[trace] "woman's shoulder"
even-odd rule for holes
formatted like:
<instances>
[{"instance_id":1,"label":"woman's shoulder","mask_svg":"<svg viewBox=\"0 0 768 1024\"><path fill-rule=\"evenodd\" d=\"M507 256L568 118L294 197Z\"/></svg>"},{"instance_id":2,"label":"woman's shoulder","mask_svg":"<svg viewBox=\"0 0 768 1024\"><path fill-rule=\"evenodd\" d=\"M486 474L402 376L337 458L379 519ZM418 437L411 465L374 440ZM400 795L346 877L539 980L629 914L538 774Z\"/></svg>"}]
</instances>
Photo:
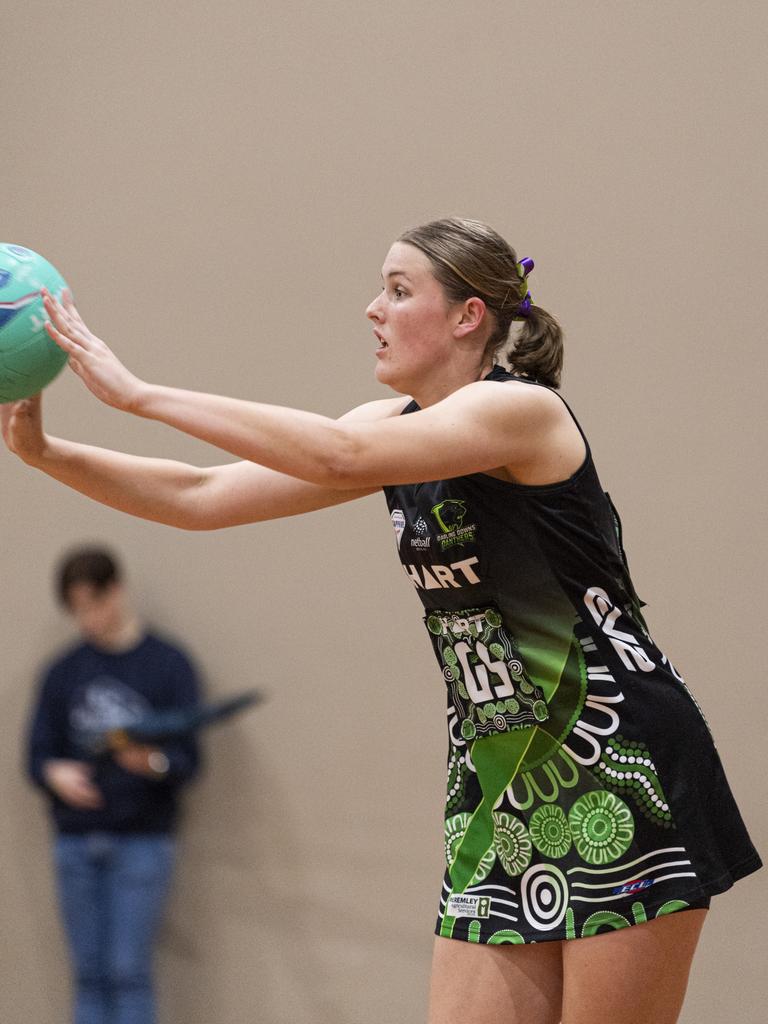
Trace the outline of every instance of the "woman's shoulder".
<instances>
[{"instance_id":1,"label":"woman's shoulder","mask_svg":"<svg viewBox=\"0 0 768 1024\"><path fill-rule=\"evenodd\" d=\"M569 406L558 392L546 385L513 377L502 379L487 378L466 384L450 397L458 409L464 408L468 413L479 411L505 422L509 419L513 425L531 430L549 427L559 422L566 422L572 419Z\"/></svg>"},{"instance_id":2,"label":"woman's shoulder","mask_svg":"<svg viewBox=\"0 0 768 1024\"><path fill-rule=\"evenodd\" d=\"M506 467L515 483L534 487L551 486L569 481L590 462L591 455L588 440L570 406L558 390L539 382L509 376L479 382L472 387L485 387L494 397L494 404L500 422L513 425L516 438L528 438L528 444L522 446L520 457Z\"/></svg>"}]
</instances>

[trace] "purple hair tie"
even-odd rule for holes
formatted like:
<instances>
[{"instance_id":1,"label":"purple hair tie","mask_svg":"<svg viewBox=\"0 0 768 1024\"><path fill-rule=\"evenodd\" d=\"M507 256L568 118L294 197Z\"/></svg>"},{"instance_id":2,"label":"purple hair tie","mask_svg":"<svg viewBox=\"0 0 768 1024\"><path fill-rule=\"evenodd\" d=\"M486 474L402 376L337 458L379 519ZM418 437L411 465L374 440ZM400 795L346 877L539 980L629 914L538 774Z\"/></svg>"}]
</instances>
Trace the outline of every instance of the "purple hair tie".
<instances>
[{"instance_id":1,"label":"purple hair tie","mask_svg":"<svg viewBox=\"0 0 768 1024\"><path fill-rule=\"evenodd\" d=\"M529 257L525 257L518 262L516 267L518 275L523 283L527 285L527 277L533 270L535 265L533 259ZM531 292L527 290L525 296L519 303L515 319L526 318L530 313L532 302Z\"/></svg>"}]
</instances>

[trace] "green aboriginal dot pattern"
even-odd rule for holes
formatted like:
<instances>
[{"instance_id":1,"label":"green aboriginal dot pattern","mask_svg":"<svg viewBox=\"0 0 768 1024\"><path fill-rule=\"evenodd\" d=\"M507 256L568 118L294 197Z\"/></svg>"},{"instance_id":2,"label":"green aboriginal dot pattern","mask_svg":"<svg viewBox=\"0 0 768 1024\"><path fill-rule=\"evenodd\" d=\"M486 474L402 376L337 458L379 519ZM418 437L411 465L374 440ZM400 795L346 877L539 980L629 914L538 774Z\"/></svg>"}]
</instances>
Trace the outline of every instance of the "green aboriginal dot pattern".
<instances>
[{"instance_id":1,"label":"green aboriginal dot pattern","mask_svg":"<svg viewBox=\"0 0 768 1024\"><path fill-rule=\"evenodd\" d=\"M500 929L495 932L489 937L487 941L489 945L504 944L525 944L525 939L519 932L513 929Z\"/></svg>"},{"instance_id":2,"label":"green aboriginal dot pattern","mask_svg":"<svg viewBox=\"0 0 768 1024\"><path fill-rule=\"evenodd\" d=\"M452 816L445 821L445 842L446 860L449 867L454 863L459 847L471 820L471 814L463 812ZM496 850L492 847L481 856L470 882L471 885L478 884L487 878L496 861Z\"/></svg>"},{"instance_id":3,"label":"green aboriginal dot pattern","mask_svg":"<svg viewBox=\"0 0 768 1024\"><path fill-rule=\"evenodd\" d=\"M469 608L458 611L433 611L424 618L448 691L449 701L456 713L456 726L463 739L469 741L545 723L550 719L543 689L530 677L514 639L504 625L501 614L494 608Z\"/></svg>"},{"instance_id":4,"label":"green aboriginal dot pattern","mask_svg":"<svg viewBox=\"0 0 768 1024\"><path fill-rule=\"evenodd\" d=\"M596 912L589 916L582 927L581 936L586 937L595 935L601 928L615 930L630 926L630 921L624 916L614 912L605 910L601 910Z\"/></svg>"},{"instance_id":5,"label":"green aboriginal dot pattern","mask_svg":"<svg viewBox=\"0 0 768 1024\"><path fill-rule=\"evenodd\" d=\"M666 829L675 828L669 807L647 747L644 743L636 741L625 741L622 736L617 734L604 749L600 763L593 770L605 785L613 791L632 798L636 806L647 819L657 825Z\"/></svg>"},{"instance_id":6,"label":"green aboriginal dot pattern","mask_svg":"<svg viewBox=\"0 0 768 1024\"><path fill-rule=\"evenodd\" d=\"M575 847L582 858L590 864L603 865L615 861L630 847L634 834L634 820L628 806L617 795L605 790L596 790L583 795L572 805L568 818L569 824Z\"/></svg>"},{"instance_id":7,"label":"green aboriginal dot pattern","mask_svg":"<svg viewBox=\"0 0 768 1024\"><path fill-rule=\"evenodd\" d=\"M579 933L581 937L590 937L602 932L611 932L647 922L649 918L645 908L639 901L632 904L632 921L625 915L605 909L590 914L583 923L578 931L572 906L567 908L565 919L565 936L567 940L575 939ZM525 944L526 940L520 932L511 928L503 928L494 932L485 940L488 945L509 944ZM674 899L666 902L655 913L656 918L683 910L690 906L687 902ZM482 924L478 919L469 923L467 930L468 941L478 943L482 941ZM457 920L452 917L443 917L441 925L440 935L451 938Z\"/></svg>"},{"instance_id":8,"label":"green aboriginal dot pattern","mask_svg":"<svg viewBox=\"0 0 768 1024\"><path fill-rule=\"evenodd\" d=\"M471 880L469 885L476 885L485 880L488 876L496 861L496 850L492 847L483 855Z\"/></svg>"},{"instance_id":9,"label":"green aboriginal dot pattern","mask_svg":"<svg viewBox=\"0 0 768 1024\"><path fill-rule=\"evenodd\" d=\"M530 863L532 855L532 846L531 839L525 826L520 820L505 812L497 812L493 814L494 826L494 847L499 860L506 873L512 877L523 873Z\"/></svg>"},{"instance_id":10,"label":"green aboriginal dot pattern","mask_svg":"<svg viewBox=\"0 0 768 1024\"><path fill-rule=\"evenodd\" d=\"M445 842L446 862L450 866L455 859L458 847L469 823L470 817L469 813L464 812L452 816L445 820Z\"/></svg>"},{"instance_id":11,"label":"green aboriginal dot pattern","mask_svg":"<svg viewBox=\"0 0 768 1024\"><path fill-rule=\"evenodd\" d=\"M642 903L638 901L632 904L632 912L636 924L645 923L647 920L647 915L644 907Z\"/></svg>"},{"instance_id":12,"label":"green aboriginal dot pattern","mask_svg":"<svg viewBox=\"0 0 768 1024\"><path fill-rule=\"evenodd\" d=\"M529 834L534 845L545 857L557 859L565 856L572 847L572 838L568 821L564 812L558 805L544 805L534 810L529 822Z\"/></svg>"},{"instance_id":13,"label":"green aboriginal dot pattern","mask_svg":"<svg viewBox=\"0 0 768 1024\"><path fill-rule=\"evenodd\" d=\"M465 756L456 748L452 748L448 764L448 774L446 804L447 810L452 811L463 803L465 796L468 771Z\"/></svg>"},{"instance_id":14,"label":"green aboriginal dot pattern","mask_svg":"<svg viewBox=\"0 0 768 1024\"><path fill-rule=\"evenodd\" d=\"M686 909L689 905L687 902L680 900L671 900L663 904L656 913L656 917L660 917L677 911Z\"/></svg>"}]
</instances>

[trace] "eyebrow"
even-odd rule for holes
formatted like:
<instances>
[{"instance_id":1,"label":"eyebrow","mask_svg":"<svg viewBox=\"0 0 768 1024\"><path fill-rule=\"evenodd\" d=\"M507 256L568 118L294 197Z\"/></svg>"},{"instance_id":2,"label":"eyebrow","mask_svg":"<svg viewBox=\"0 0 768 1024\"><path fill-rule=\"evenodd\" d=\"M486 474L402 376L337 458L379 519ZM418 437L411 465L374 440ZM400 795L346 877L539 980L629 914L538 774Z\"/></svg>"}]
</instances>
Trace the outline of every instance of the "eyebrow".
<instances>
[{"instance_id":1,"label":"eyebrow","mask_svg":"<svg viewBox=\"0 0 768 1024\"><path fill-rule=\"evenodd\" d=\"M405 279L411 281L407 274L403 271L399 270L393 270L387 273L386 278L388 279L395 276L401 276Z\"/></svg>"}]
</instances>

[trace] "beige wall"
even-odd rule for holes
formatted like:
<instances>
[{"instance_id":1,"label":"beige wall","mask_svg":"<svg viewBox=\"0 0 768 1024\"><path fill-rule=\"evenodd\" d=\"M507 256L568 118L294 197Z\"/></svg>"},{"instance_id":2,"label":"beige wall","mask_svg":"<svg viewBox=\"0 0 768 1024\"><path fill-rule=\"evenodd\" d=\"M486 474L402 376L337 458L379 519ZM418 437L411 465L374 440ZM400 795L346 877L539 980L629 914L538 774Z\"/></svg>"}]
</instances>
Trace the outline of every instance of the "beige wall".
<instances>
[{"instance_id":1,"label":"beige wall","mask_svg":"<svg viewBox=\"0 0 768 1024\"><path fill-rule=\"evenodd\" d=\"M362 311L374 293L389 240L407 226L453 212L488 220L537 263L532 291L567 328L566 393L591 437L601 476L623 513L630 561L657 638L684 671L711 722L733 788L758 848L768 852L761 749L765 729L763 653L765 477L762 471L766 308L764 63L767 19L760 4L739 2L381 3L24 3L4 3L0 62L2 237L44 252L70 280L85 316L137 373L155 381L336 413L384 392L373 380L373 345ZM301 519L195 536L119 516L0 456L2 789L0 1019L9 1024L62 1022L68 981L52 896L43 806L19 776L20 738L36 669L69 634L51 601L48 570L64 545L85 539L107 540L123 552L145 614L196 652L216 694L258 683L273 694L265 708L209 736L209 774L190 796L180 873L161 951L161 994L166 1024L417 1024L422 1021L433 924L441 874L441 805L444 777L443 694L422 629L417 599L397 565L389 521L381 497ZM688 1024L763 1020L765 878L757 874L714 900L682 1020ZM99 407L70 374L46 394L49 429L66 437L205 464L219 460L215 452L172 432Z\"/></svg>"}]
</instances>

